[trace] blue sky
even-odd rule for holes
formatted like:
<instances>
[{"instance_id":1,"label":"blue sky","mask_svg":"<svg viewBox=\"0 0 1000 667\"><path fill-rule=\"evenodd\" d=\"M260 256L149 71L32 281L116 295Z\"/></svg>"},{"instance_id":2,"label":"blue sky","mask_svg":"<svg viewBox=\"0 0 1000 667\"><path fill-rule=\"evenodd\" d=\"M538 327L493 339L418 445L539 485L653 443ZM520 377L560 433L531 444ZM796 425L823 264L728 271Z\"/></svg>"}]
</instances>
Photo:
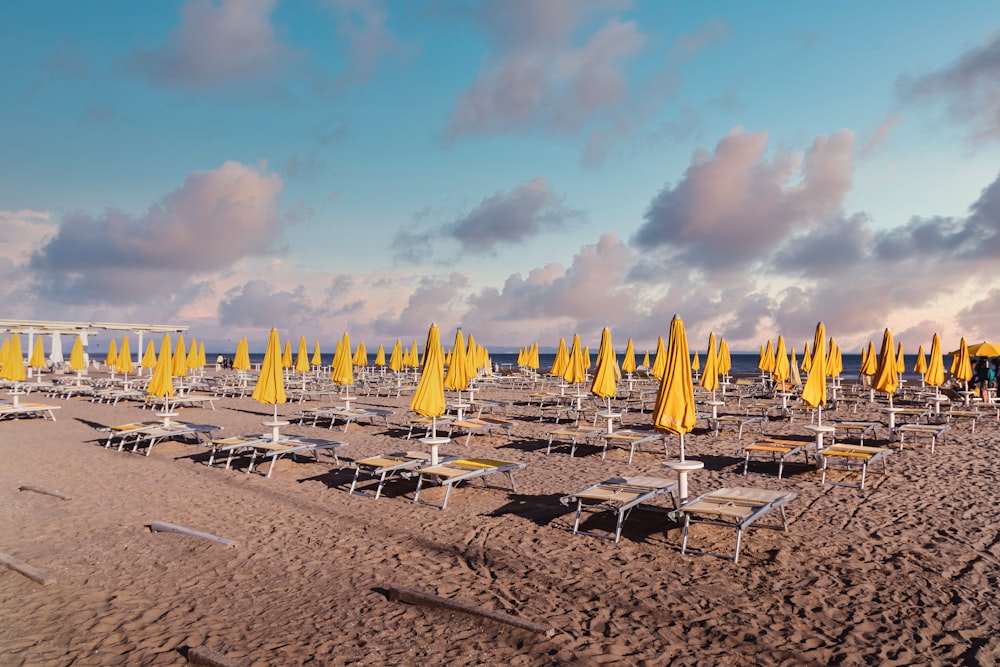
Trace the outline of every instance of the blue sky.
<instances>
[{"instance_id":1,"label":"blue sky","mask_svg":"<svg viewBox=\"0 0 1000 667\"><path fill-rule=\"evenodd\" d=\"M487 346L551 345L576 333L596 345L601 327L610 325L617 344L632 336L640 350L666 334L674 312L685 320L692 345L716 331L735 349L755 350L767 338L808 341L819 319L848 351L880 336L886 326L912 351L940 331L948 348L963 334L973 340L1000 337L1000 8L995 1L850 3L838 4L596 0L385 1L367 0L198 0L146 3L21 2L6 8L0 34L5 102L0 108L0 287L8 318L187 323L196 338L223 346L245 335L262 347L269 329L331 344L345 331L369 344L422 338L432 320L447 334L459 325Z\"/></svg>"}]
</instances>

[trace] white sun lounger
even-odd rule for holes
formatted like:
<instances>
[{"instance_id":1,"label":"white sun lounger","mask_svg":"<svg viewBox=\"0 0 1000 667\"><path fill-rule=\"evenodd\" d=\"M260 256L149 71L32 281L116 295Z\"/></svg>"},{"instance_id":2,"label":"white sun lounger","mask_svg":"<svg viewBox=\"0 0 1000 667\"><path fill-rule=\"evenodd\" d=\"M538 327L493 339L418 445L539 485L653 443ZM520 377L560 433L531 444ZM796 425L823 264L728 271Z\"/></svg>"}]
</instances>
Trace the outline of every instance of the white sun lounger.
<instances>
[{"instance_id":1,"label":"white sun lounger","mask_svg":"<svg viewBox=\"0 0 1000 667\"><path fill-rule=\"evenodd\" d=\"M736 534L735 549L731 558L738 563L743 531L776 508L780 510L781 526L763 526L761 527L780 528L787 533L788 527L784 505L796 498L797 494L789 491L778 491L741 487L731 487L704 494L685 504L672 514L676 517L682 516L684 520L681 554L686 554L690 525L696 523L735 528ZM698 553L726 558L730 555L697 551Z\"/></svg>"},{"instance_id":2,"label":"white sun lounger","mask_svg":"<svg viewBox=\"0 0 1000 667\"><path fill-rule=\"evenodd\" d=\"M906 424L896 428L896 430L899 434L899 450L902 451L904 447L904 439L906 434L912 435L915 439L919 436L925 436L929 438L930 442L930 452L934 453L935 447L938 441L943 439L950 429L948 425Z\"/></svg>"},{"instance_id":3,"label":"white sun lounger","mask_svg":"<svg viewBox=\"0 0 1000 667\"><path fill-rule=\"evenodd\" d=\"M454 431L458 431L460 435L464 433L465 437L464 446L468 445L473 434L478 433L490 433L495 430L503 430L510 441L512 422L490 417L481 417L479 418L467 418L457 421L452 421L447 424L448 432L448 437L451 437Z\"/></svg>"},{"instance_id":4,"label":"white sun lounger","mask_svg":"<svg viewBox=\"0 0 1000 667\"><path fill-rule=\"evenodd\" d=\"M743 473L745 477L752 456L768 457L772 461L778 461L778 469L777 478L781 478L786 460L801 453L807 466L809 462L808 449L816 444L814 438L790 436L772 436L756 440L742 448L745 455Z\"/></svg>"},{"instance_id":5,"label":"white sun lounger","mask_svg":"<svg viewBox=\"0 0 1000 667\"><path fill-rule=\"evenodd\" d=\"M654 431L630 429L620 429L609 433L603 431L596 433L595 437L603 441L601 458L605 461L607 452L609 446L629 447L629 454L627 463L631 464L636 451L641 449L643 445L659 441L663 443L665 457L669 457L666 434Z\"/></svg>"},{"instance_id":6,"label":"white sun lounger","mask_svg":"<svg viewBox=\"0 0 1000 667\"><path fill-rule=\"evenodd\" d=\"M371 457L354 461L355 473L349 493L361 495L373 495L362 491L355 491L361 472L379 479L373 498L378 499L386 480L406 471L411 471L426 465L430 462L430 454L421 452L405 452ZM457 457L445 457L442 462L452 460Z\"/></svg>"},{"instance_id":7,"label":"white sun lounger","mask_svg":"<svg viewBox=\"0 0 1000 667\"><path fill-rule=\"evenodd\" d=\"M821 483L825 485L828 466L850 470L861 468L861 479L859 484L851 484L840 482L828 482L833 485L857 487L863 491L866 479L867 467L872 463L881 460L883 464L883 474L887 474L887 467L886 458L894 450L887 448L849 445L840 443L836 443L819 452L823 460Z\"/></svg>"},{"instance_id":8,"label":"white sun lounger","mask_svg":"<svg viewBox=\"0 0 1000 667\"><path fill-rule=\"evenodd\" d=\"M488 487L485 477L495 474L506 474L510 482L512 490L516 493L516 486L512 473L527 466L523 463L481 458L471 458L469 459L459 459L417 469L414 473L418 475L418 484L414 495L413 502L419 502L419 496L424 481L436 482L446 487L445 497L439 508L445 510L452 488L465 481L477 478L482 478L484 487Z\"/></svg>"},{"instance_id":9,"label":"white sun lounger","mask_svg":"<svg viewBox=\"0 0 1000 667\"><path fill-rule=\"evenodd\" d=\"M572 458L575 454L577 443L580 439L588 440L594 437L602 431L601 427L581 426L572 426L568 427L560 428L548 432L548 443L546 451L546 455L550 454L553 444L557 440L568 440L570 445L570 457Z\"/></svg>"},{"instance_id":10,"label":"white sun lounger","mask_svg":"<svg viewBox=\"0 0 1000 667\"><path fill-rule=\"evenodd\" d=\"M20 417L40 417L44 420L48 420L55 421L54 410L60 409L61 406L54 406L40 403L26 402L21 402L17 405L8 404L0 405L0 420L4 419Z\"/></svg>"},{"instance_id":11,"label":"white sun lounger","mask_svg":"<svg viewBox=\"0 0 1000 667\"><path fill-rule=\"evenodd\" d=\"M559 501L564 505L569 506L575 501L577 505L572 534L580 533L619 542L623 523L633 509L641 507L661 495L671 493L676 508L676 498L677 482L662 478L639 476L613 478L590 486L580 492L562 497ZM612 511L616 516L616 528L613 536L579 530L580 519L584 506L590 511Z\"/></svg>"},{"instance_id":12,"label":"white sun lounger","mask_svg":"<svg viewBox=\"0 0 1000 667\"><path fill-rule=\"evenodd\" d=\"M336 449L348 444L344 442L301 437L281 438L277 441L270 440L245 444L245 448L251 450L251 460L247 470L247 474L252 473L258 457L265 458L270 458L271 462L265 477L270 478L277 460L285 456L295 457L301 454L310 453L318 463L320 451L327 451L331 453L336 464L340 464Z\"/></svg>"},{"instance_id":13,"label":"white sun lounger","mask_svg":"<svg viewBox=\"0 0 1000 667\"><path fill-rule=\"evenodd\" d=\"M219 426L204 424L196 424L172 422L168 428L160 422L140 429L136 432L131 452L136 452L139 446L145 444L146 448L145 456L149 456L154 446L160 442L193 436L197 443L210 442L212 433L223 428Z\"/></svg>"}]
</instances>

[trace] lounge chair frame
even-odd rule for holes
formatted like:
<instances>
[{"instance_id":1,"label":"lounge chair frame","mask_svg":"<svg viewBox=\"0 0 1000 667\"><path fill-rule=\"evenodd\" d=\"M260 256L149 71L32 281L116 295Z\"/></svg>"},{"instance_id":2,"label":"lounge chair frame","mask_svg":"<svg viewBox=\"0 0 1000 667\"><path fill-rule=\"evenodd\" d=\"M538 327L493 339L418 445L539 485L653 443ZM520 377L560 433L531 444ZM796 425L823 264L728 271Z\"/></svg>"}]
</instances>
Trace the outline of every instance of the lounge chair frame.
<instances>
[{"instance_id":1,"label":"lounge chair frame","mask_svg":"<svg viewBox=\"0 0 1000 667\"><path fill-rule=\"evenodd\" d=\"M657 497L669 493L673 501L674 509L677 509L677 481L661 478L638 476L629 476L609 479L592 485L577 493L564 496L559 501L564 505L569 506L575 501L577 505L572 534L583 534L605 539L613 539L615 543L619 542L623 524L633 509L643 507ZM613 536L578 529L584 508L594 512L612 511L616 516L616 527ZM667 511L662 508L649 507L648 509Z\"/></svg>"},{"instance_id":2,"label":"lounge chair frame","mask_svg":"<svg viewBox=\"0 0 1000 667\"><path fill-rule=\"evenodd\" d=\"M414 473L419 477L414 496L413 502L436 506L443 510L446 508L452 489L463 482L477 478L482 478L483 486L489 488L485 477L496 474L504 474L508 477L512 491L516 493L516 484L513 476L513 472L527 467L524 463L513 462L490 459L474 458L470 459L457 459L418 469ZM445 498L440 506L419 500L420 491L425 481L435 482L446 487Z\"/></svg>"}]
</instances>

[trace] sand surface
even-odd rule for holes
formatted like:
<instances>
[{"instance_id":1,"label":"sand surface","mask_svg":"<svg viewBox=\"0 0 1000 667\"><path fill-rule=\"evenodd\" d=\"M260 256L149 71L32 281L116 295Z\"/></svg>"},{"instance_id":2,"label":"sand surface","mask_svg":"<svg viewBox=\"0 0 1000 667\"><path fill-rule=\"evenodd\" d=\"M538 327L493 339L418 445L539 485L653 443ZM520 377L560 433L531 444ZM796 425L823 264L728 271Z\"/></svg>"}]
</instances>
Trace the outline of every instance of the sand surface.
<instances>
[{"instance_id":1,"label":"sand surface","mask_svg":"<svg viewBox=\"0 0 1000 667\"><path fill-rule=\"evenodd\" d=\"M518 389L485 389L479 397L511 401L512 441L500 433L442 447L442 453L526 462L515 475L517 491L472 483L455 489L446 510L412 502L415 480L391 480L378 500L349 493L352 459L421 447L405 440L409 398L362 397L357 404L395 410L389 424L352 424L347 431L292 424L285 433L343 440L340 467L330 458L279 461L271 478L246 474L247 460L237 457L231 470L208 466L208 449L193 444L162 442L147 456L104 448L96 426L156 418L134 403L111 406L80 399L30 398L60 405L56 422L25 419L0 421L0 550L47 573L57 581L44 587L16 572L0 568L0 665L182 665L191 647L207 647L242 665L353 664L908 665L996 664L1000 658L998 421L990 412L971 434L968 423L957 424L933 455L924 442L888 457L889 475L871 470L866 490L821 484L817 468L791 462L779 481L773 464L756 463L744 478L740 445L732 428L715 437L701 426L687 437L687 455L706 464L690 477L692 495L731 485L794 491L799 496L788 505L789 532L755 528L745 534L740 562L680 552L681 529L659 512L634 511L625 523L620 543L571 533L575 513L558 499L604 479L622 475L670 476L662 449L647 448L626 464L627 452L614 448L603 462L597 449L584 447L571 459L565 447L545 456L546 432L556 428ZM223 426L222 436L260 432L272 409L248 399L219 399L215 409L181 408L179 420ZM389 600L391 586L404 586L553 627L551 638L473 615ZM695 525L690 546L715 552L732 552L734 530ZM885 415L865 404L855 413L843 407L823 420L879 420L878 442L887 443ZM177 524L233 540L236 546L146 528L155 520ZM804 433L805 419L768 421L766 433ZM585 515L583 528L608 534L615 527L609 514ZM67 493L71 501L18 489L26 483ZM445 491L435 486L422 491L421 499L440 503ZM627 413L624 426L649 424L649 414ZM280 405L284 417L314 403ZM858 475L834 472L833 481L855 481ZM744 444L760 433L754 425L743 438Z\"/></svg>"}]
</instances>

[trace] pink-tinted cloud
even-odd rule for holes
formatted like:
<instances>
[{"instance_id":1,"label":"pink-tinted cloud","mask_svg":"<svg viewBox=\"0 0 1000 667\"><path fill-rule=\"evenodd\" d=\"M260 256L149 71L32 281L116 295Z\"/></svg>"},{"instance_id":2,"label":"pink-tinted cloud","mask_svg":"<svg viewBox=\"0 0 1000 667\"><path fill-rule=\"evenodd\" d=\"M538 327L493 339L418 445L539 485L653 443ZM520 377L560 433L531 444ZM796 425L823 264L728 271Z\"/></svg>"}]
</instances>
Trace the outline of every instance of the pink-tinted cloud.
<instances>
[{"instance_id":1,"label":"pink-tinted cloud","mask_svg":"<svg viewBox=\"0 0 1000 667\"><path fill-rule=\"evenodd\" d=\"M401 338L420 337L421 333L425 336L431 323L436 322L445 329L457 322L460 305L465 296L465 291L469 284L468 277L458 273L453 273L445 277L429 276L420 280L416 288L412 292L405 306L399 313L387 312L380 315L371 322L371 328L376 334L392 338Z\"/></svg>"},{"instance_id":2,"label":"pink-tinted cloud","mask_svg":"<svg viewBox=\"0 0 1000 667\"><path fill-rule=\"evenodd\" d=\"M681 182L674 186L666 185L653 200L633 241L639 248L665 251L694 265L709 267L745 265L758 260L787 239L792 232L810 227L837 213L851 184L853 135L846 130L818 138L804 155L782 152L767 160L767 133L746 133L736 130L721 140L712 154L701 152L695 155Z\"/></svg>"},{"instance_id":3,"label":"pink-tinted cloud","mask_svg":"<svg viewBox=\"0 0 1000 667\"><path fill-rule=\"evenodd\" d=\"M166 42L152 49L139 49L132 56L131 63L141 75L158 84L197 89L241 85L271 79L281 72L294 57L292 50L278 40L270 17L277 0L188 0L181 8L181 22L169 35Z\"/></svg>"},{"instance_id":4,"label":"pink-tinted cloud","mask_svg":"<svg viewBox=\"0 0 1000 667\"><path fill-rule=\"evenodd\" d=\"M902 77L897 83L897 93L903 101L909 103L942 101L946 106L947 112L953 121L968 127L974 140L1000 140L1000 34L987 43L969 50L943 69L914 77Z\"/></svg>"},{"instance_id":5,"label":"pink-tinted cloud","mask_svg":"<svg viewBox=\"0 0 1000 667\"><path fill-rule=\"evenodd\" d=\"M98 217L82 213L70 213L62 219L57 232L32 253L29 265L40 289L76 300L131 302L136 299L172 293L196 275L220 270L243 257L261 255L272 250L280 231L278 199L283 186L279 176L233 162L227 162L217 170L191 174L182 186L154 205L141 217L110 209Z\"/></svg>"},{"instance_id":6,"label":"pink-tinted cloud","mask_svg":"<svg viewBox=\"0 0 1000 667\"><path fill-rule=\"evenodd\" d=\"M496 132L524 126L533 126L565 132L575 130L595 114L614 106L628 94L624 66L642 50L645 40L634 22L611 17L590 32L580 45L574 39L583 27L622 3L518 0L492 0L483 4L480 11L480 24L494 43L494 52L475 83L458 98L447 127L447 137L453 140L465 135Z\"/></svg>"},{"instance_id":7,"label":"pink-tinted cloud","mask_svg":"<svg viewBox=\"0 0 1000 667\"><path fill-rule=\"evenodd\" d=\"M299 286L290 291L277 289L263 280L251 280L241 286L229 290L218 304L219 323L224 327L247 327L261 329L276 327L286 330L302 329L310 326L314 313L306 296L304 287Z\"/></svg>"}]
</instances>

